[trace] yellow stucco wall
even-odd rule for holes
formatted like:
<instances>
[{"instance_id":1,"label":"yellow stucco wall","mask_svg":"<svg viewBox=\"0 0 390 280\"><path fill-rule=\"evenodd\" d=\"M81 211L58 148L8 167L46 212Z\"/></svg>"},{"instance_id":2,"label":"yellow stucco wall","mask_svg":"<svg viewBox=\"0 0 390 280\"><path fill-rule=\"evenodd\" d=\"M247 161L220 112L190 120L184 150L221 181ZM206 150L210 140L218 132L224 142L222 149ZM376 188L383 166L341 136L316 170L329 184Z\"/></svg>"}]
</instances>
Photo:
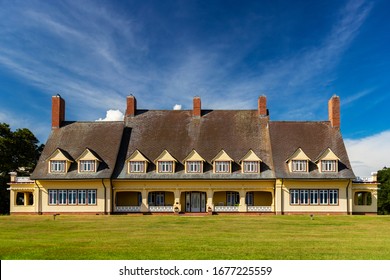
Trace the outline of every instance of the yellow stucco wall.
<instances>
[{"instance_id":1,"label":"yellow stucco wall","mask_svg":"<svg viewBox=\"0 0 390 280\"><path fill-rule=\"evenodd\" d=\"M318 213L343 213L347 214L347 210L349 206L347 207L348 202L347 199L347 185L351 189L351 184L350 180L320 181L307 181L287 180L283 180L281 202L282 207L281 211L285 213L311 213L309 212ZM338 205L290 205L290 189L338 189L339 197L339 201Z\"/></svg>"},{"instance_id":2,"label":"yellow stucco wall","mask_svg":"<svg viewBox=\"0 0 390 280\"><path fill-rule=\"evenodd\" d=\"M378 195L377 193L378 189L378 184L376 183L353 183L352 187L353 203L352 209L354 213L377 213L377 209ZM355 195L360 192L370 192L371 194L371 201L372 201L371 205L357 205L356 197L357 196Z\"/></svg>"},{"instance_id":3,"label":"yellow stucco wall","mask_svg":"<svg viewBox=\"0 0 390 280\"><path fill-rule=\"evenodd\" d=\"M272 199L272 193L270 192L254 192L254 205L259 206L271 206L273 202Z\"/></svg>"}]
</instances>

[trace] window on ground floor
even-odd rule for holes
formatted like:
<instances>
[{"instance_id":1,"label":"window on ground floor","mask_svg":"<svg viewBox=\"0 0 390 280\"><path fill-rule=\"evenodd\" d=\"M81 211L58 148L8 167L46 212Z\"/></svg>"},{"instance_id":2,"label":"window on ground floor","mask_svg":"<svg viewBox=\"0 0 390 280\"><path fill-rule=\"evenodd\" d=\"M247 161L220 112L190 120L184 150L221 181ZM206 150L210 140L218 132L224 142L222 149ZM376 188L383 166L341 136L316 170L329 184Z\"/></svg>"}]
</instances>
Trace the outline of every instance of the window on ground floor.
<instances>
[{"instance_id":1,"label":"window on ground floor","mask_svg":"<svg viewBox=\"0 0 390 280\"><path fill-rule=\"evenodd\" d=\"M165 202L165 192L150 192L148 195L148 202L149 206L164 206Z\"/></svg>"},{"instance_id":2,"label":"window on ground floor","mask_svg":"<svg viewBox=\"0 0 390 280\"><path fill-rule=\"evenodd\" d=\"M70 205L97 205L97 189L91 189L87 190L83 189L79 190L60 190L52 189L48 191L48 204L51 205L65 205L63 206Z\"/></svg>"},{"instance_id":3,"label":"window on ground floor","mask_svg":"<svg viewBox=\"0 0 390 280\"><path fill-rule=\"evenodd\" d=\"M227 196L227 206L234 206L239 205L240 197L238 192L226 192Z\"/></svg>"},{"instance_id":4,"label":"window on ground floor","mask_svg":"<svg viewBox=\"0 0 390 280\"><path fill-rule=\"evenodd\" d=\"M23 205L27 206L29 205L33 205L33 193L31 192L17 192L16 197L15 205Z\"/></svg>"},{"instance_id":5,"label":"window on ground floor","mask_svg":"<svg viewBox=\"0 0 390 280\"><path fill-rule=\"evenodd\" d=\"M339 190L337 189L290 189L290 204L293 205L339 205Z\"/></svg>"}]
</instances>

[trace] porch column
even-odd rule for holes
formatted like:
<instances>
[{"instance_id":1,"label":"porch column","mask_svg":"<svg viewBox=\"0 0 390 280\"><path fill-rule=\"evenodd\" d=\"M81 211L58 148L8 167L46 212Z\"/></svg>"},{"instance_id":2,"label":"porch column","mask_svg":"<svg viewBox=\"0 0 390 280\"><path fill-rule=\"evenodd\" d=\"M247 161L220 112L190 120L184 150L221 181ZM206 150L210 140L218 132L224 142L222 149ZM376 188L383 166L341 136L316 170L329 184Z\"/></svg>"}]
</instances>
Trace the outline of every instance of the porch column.
<instances>
[{"instance_id":1,"label":"porch column","mask_svg":"<svg viewBox=\"0 0 390 280\"><path fill-rule=\"evenodd\" d=\"M30 204L29 197L29 193L28 192L24 192L24 206L26 206Z\"/></svg>"},{"instance_id":2,"label":"porch column","mask_svg":"<svg viewBox=\"0 0 390 280\"><path fill-rule=\"evenodd\" d=\"M180 204L181 191L177 189L174 192L174 203L173 208L175 213L175 209L176 207L178 208L178 212L181 212L181 202Z\"/></svg>"},{"instance_id":3,"label":"porch column","mask_svg":"<svg viewBox=\"0 0 390 280\"><path fill-rule=\"evenodd\" d=\"M239 212L247 212L247 205L245 199L246 201L246 190L241 190L239 191L240 199L239 208Z\"/></svg>"},{"instance_id":4,"label":"porch column","mask_svg":"<svg viewBox=\"0 0 390 280\"><path fill-rule=\"evenodd\" d=\"M283 194L282 190L283 186L281 178L276 180L275 189L275 211L276 215L282 215L283 209L283 204L282 206L283 201L282 196Z\"/></svg>"},{"instance_id":5,"label":"porch column","mask_svg":"<svg viewBox=\"0 0 390 280\"><path fill-rule=\"evenodd\" d=\"M148 191L145 189L143 189L141 193L142 198L141 207L140 211L143 212L147 212L149 211L148 204Z\"/></svg>"},{"instance_id":6,"label":"porch column","mask_svg":"<svg viewBox=\"0 0 390 280\"><path fill-rule=\"evenodd\" d=\"M214 191L212 189L208 189L207 192L207 201L206 210L207 212L210 207L213 212L214 210L214 206L213 199Z\"/></svg>"},{"instance_id":7,"label":"porch column","mask_svg":"<svg viewBox=\"0 0 390 280\"><path fill-rule=\"evenodd\" d=\"M271 205L271 211L275 212L275 195L274 191L275 190L271 191L272 202Z\"/></svg>"}]
</instances>

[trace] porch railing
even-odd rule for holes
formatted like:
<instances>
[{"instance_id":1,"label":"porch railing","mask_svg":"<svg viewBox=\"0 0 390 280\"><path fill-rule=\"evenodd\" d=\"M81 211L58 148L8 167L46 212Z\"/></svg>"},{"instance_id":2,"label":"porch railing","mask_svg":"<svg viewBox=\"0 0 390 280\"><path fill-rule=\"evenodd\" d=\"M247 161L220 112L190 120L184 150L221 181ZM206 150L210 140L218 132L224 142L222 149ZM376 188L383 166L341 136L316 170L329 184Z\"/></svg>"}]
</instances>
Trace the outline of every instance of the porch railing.
<instances>
[{"instance_id":1,"label":"porch railing","mask_svg":"<svg viewBox=\"0 0 390 280\"><path fill-rule=\"evenodd\" d=\"M217 212L237 212L239 211L239 207L237 206L214 206L214 211Z\"/></svg>"},{"instance_id":2,"label":"porch railing","mask_svg":"<svg viewBox=\"0 0 390 280\"><path fill-rule=\"evenodd\" d=\"M173 212L173 206L149 206L149 211L152 212Z\"/></svg>"},{"instance_id":3,"label":"porch railing","mask_svg":"<svg viewBox=\"0 0 390 280\"><path fill-rule=\"evenodd\" d=\"M272 212L272 207L270 206L248 206L247 209L248 212Z\"/></svg>"},{"instance_id":4,"label":"porch railing","mask_svg":"<svg viewBox=\"0 0 390 280\"><path fill-rule=\"evenodd\" d=\"M141 207L139 206L116 206L115 211L118 212L141 212Z\"/></svg>"}]
</instances>

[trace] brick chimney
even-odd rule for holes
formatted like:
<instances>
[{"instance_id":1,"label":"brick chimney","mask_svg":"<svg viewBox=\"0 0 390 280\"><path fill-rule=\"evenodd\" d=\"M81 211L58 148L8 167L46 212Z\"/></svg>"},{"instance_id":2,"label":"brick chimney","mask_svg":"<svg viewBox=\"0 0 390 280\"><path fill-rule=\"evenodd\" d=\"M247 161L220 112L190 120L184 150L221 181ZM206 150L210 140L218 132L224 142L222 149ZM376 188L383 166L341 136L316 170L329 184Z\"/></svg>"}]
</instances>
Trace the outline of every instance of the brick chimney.
<instances>
[{"instance_id":1,"label":"brick chimney","mask_svg":"<svg viewBox=\"0 0 390 280\"><path fill-rule=\"evenodd\" d=\"M267 104L266 106L267 99L266 101L266 96L263 95L258 98L258 115L261 116L266 116L268 115Z\"/></svg>"},{"instance_id":2,"label":"brick chimney","mask_svg":"<svg viewBox=\"0 0 390 280\"><path fill-rule=\"evenodd\" d=\"M339 96L335 95L334 94L330 100L329 100L328 104L328 108L329 120L331 124L331 126L336 128L340 128L340 100Z\"/></svg>"},{"instance_id":3,"label":"brick chimney","mask_svg":"<svg viewBox=\"0 0 390 280\"><path fill-rule=\"evenodd\" d=\"M198 118L202 117L201 116L201 100L199 96L195 96L193 99L193 117Z\"/></svg>"},{"instance_id":4,"label":"brick chimney","mask_svg":"<svg viewBox=\"0 0 390 280\"><path fill-rule=\"evenodd\" d=\"M136 115L137 105L136 98L132 95L128 96L127 97L127 104L126 113L126 117L132 117Z\"/></svg>"},{"instance_id":5,"label":"brick chimney","mask_svg":"<svg viewBox=\"0 0 390 280\"><path fill-rule=\"evenodd\" d=\"M52 96L52 129L56 129L61 127L62 122L65 121L65 100L61 98L61 97L58 93L56 96Z\"/></svg>"}]
</instances>

